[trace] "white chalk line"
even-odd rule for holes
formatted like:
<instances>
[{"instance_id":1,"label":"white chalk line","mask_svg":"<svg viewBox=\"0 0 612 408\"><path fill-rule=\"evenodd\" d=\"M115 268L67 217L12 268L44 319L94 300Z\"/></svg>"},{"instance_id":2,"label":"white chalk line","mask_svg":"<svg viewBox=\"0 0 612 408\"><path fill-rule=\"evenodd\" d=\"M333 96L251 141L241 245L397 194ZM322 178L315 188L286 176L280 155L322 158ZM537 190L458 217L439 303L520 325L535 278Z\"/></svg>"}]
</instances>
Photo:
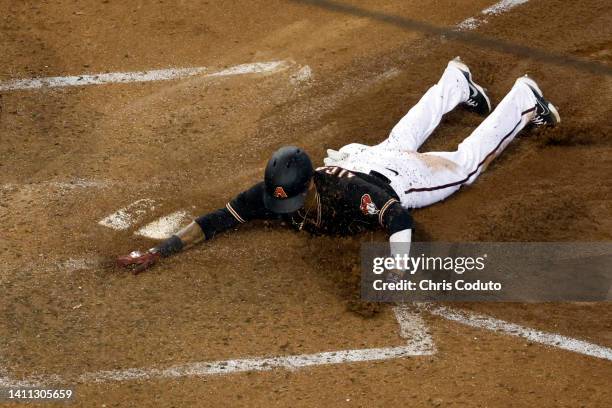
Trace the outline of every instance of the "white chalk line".
<instances>
[{"instance_id":1,"label":"white chalk line","mask_svg":"<svg viewBox=\"0 0 612 408\"><path fill-rule=\"evenodd\" d=\"M434 354L436 351L435 343L421 315L418 311L412 310L405 305L401 305L393 308L395 317L400 327L400 337L409 341L409 346L412 346L414 354L421 353L425 353Z\"/></svg>"},{"instance_id":2,"label":"white chalk line","mask_svg":"<svg viewBox=\"0 0 612 408\"><path fill-rule=\"evenodd\" d=\"M118 381L150 379L162 379L186 377L219 375L246 372L268 371L276 369L282 369L295 370L313 366L330 365L394 359L412 356L419 356L430 355L430 352L415 354L411 345L389 348L377 348L339 351L281 357L241 359L196 363L175 366L165 369L134 369L110 371L104 371L82 375L78 378L78 382L95 382Z\"/></svg>"},{"instance_id":3,"label":"white chalk line","mask_svg":"<svg viewBox=\"0 0 612 408\"><path fill-rule=\"evenodd\" d=\"M0 376L0 388L10 388L29 387L34 386L38 384L37 382L33 382L30 380L22 380L24 381L13 380L5 376Z\"/></svg>"},{"instance_id":4,"label":"white chalk line","mask_svg":"<svg viewBox=\"0 0 612 408\"><path fill-rule=\"evenodd\" d=\"M290 79L290 83L295 86L312 81L313 77L313 73L311 68L309 65L305 65L298 70L295 74L291 75Z\"/></svg>"},{"instance_id":5,"label":"white chalk line","mask_svg":"<svg viewBox=\"0 0 612 408\"><path fill-rule=\"evenodd\" d=\"M93 188L108 188L112 183L108 181L91 180L78 178L77 179L62 181L50 181L31 183L6 183L0 185L0 190L12 191L31 190L29 191L42 190L57 190L62 191L69 190Z\"/></svg>"},{"instance_id":6,"label":"white chalk line","mask_svg":"<svg viewBox=\"0 0 612 408\"><path fill-rule=\"evenodd\" d=\"M54 270L66 273L67 272L72 272L82 270L91 270L101 265L102 258L98 256L84 258L82 257L73 257L56 262L53 266L48 268L48 270Z\"/></svg>"},{"instance_id":7,"label":"white chalk line","mask_svg":"<svg viewBox=\"0 0 612 408\"><path fill-rule=\"evenodd\" d=\"M398 307L393 311L400 327L400 337L407 341L407 345L392 347L374 348L334 351L299 355L268 357L261 357L190 363L172 366L167 368L134 368L115 370L104 370L82 374L72 379L62 377L58 375L44 376L33 376L28 379L15 381L8 378L4 372L0 371L4 376L0 376L0 386L30 385L54 383L60 384L72 381L80 383L158 379L168 379L186 377L198 377L248 372L268 371L278 369L296 370L312 366L331 365L372 361L378 361L415 356L426 356L435 354L436 350L424 322L419 314L404 307Z\"/></svg>"},{"instance_id":8,"label":"white chalk line","mask_svg":"<svg viewBox=\"0 0 612 408\"><path fill-rule=\"evenodd\" d=\"M108 264L108 259L98 254L82 254L84 255L65 258L42 259L37 262L29 262L19 265L0 265L0 283L10 280L14 280L16 275L28 274L51 273L58 278L70 278L70 274L79 271L91 271L103 267ZM9 278L11 275L13 278Z\"/></svg>"},{"instance_id":9,"label":"white chalk line","mask_svg":"<svg viewBox=\"0 0 612 408\"><path fill-rule=\"evenodd\" d=\"M193 67L191 68L175 68L134 72L123 72L92 74L85 74L74 76L64 76L35 78L17 79L6 81L0 83L0 91L20 90L63 87L77 86L98 85L113 83L145 82L154 81L163 81L187 77L200 74L206 71L207 67Z\"/></svg>"},{"instance_id":10,"label":"white chalk line","mask_svg":"<svg viewBox=\"0 0 612 408\"><path fill-rule=\"evenodd\" d=\"M117 370L104 370L82 374L71 380L82 383L95 382L124 381L179 378L184 377L199 377L247 372L268 371L276 369L294 370L315 366L387 360L407 357L434 355L436 351L433 341L420 315L404 306L393 309L400 328L400 337L410 339L406 346L347 350L288 356L249 358L190 363L163 368L133 368ZM444 307L434 307L427 305L421 305L421 310L425 310L434 315L473 327L490 330L524 338L530 341L602 359L612 360L612 349L560 335L543 332L487 316L457 311ZM4 372L0 379L0 386L28 385L66 382L67 379L57 375L45 376L34 376L28 379L16 381L9 379Z\"/></svg>"},{"instance_id":11,"label":"white chalk line","mask_svg":"<svg viewBox=\"0 0 612 408\"><path fill-rule=\"evenodd\" d=\"M191 67L189 68L173 68L154 70L130 72L123 72L92 74L86 74L75 76L65 76L19 79L8 80L0 83L0 91L26 90L32 89L98 85L117 83L123 83L144 82L173 80L202 74L207 71L208 67ZM260 73L269 73L278 71L291 65L288 61L270 61L242 64L203 76L206 77L220 77Z\"/></svg>"},{"instance_id":12,"label":"white chalk line","mask_svg":"<svg viewBox=\"0 0 612 408\"><path fill-rule=\"evenodd\" d=\"M458 30L462 31L473 30L479 27L479 26L488 22L485 16L493 16L502 14L512 9L517 6L528 2L530 0L502 0L486 8L481 11L481 15L485 17L470 17L466 19L460 23L456 26Z\"/></svg>"},{"instance_id":13,"label":"white chalk line","mask_svg":"<svg viewBox=\"0 0 612 408\"><path fill-rule=\"evenodd\" d=\"M502 0L497 3L483 10L481 14L490 15L498 15L506 12L517 6L528 2L530 0Z\"/></svg>"},{"instance_id":14,"label":"white chalk line","mask_svg":"<svg viewBox=\"0 0 612 408\"><path fill-rule=\"evenodd\" d=\"M288 61L272 61L268 62L262 62L243 64L228 68L218 72L206 75L206 77L217 77L239 75L256 73L260 73L275 72L281 69L287 68L290 64Z\"/></svg>"},{"instance_id":15,"label":"white chalk line","mask_svg":"<svg viewBox=\"0 0 612 408\"><path fill-rule=\"evenodd\" d=\"M425 310L434 315L469 326L483 329L523 338L532 342L565 350L601 359L612 361L612 349L610 348L565 336L558 334L545 332L505 321L491 317L470 312L459 311L444 307L435 307L425 305Z\"/></svg>"}]
</instances>

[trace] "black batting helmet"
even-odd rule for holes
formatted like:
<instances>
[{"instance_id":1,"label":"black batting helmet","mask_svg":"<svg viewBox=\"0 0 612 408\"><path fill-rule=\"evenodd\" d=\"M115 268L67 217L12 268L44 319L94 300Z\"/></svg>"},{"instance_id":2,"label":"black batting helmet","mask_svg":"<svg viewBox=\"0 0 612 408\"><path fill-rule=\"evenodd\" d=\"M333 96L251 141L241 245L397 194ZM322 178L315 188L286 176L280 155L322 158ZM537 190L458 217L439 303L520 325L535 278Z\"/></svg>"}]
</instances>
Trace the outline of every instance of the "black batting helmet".
<instances>
[{"instance_id":1,"label":"black batting helmet","mask_svg":"<svg viewBox=\"0 0 612 408\"><path fill-rule=\"evenodd\" d=\"M300 148L293 146L285 146L276 151L268 162L265 171L265 176L264 181L265 185L264 196L264 203L267 209L276 213L289 213L299 210L303 205L308 191L309 183L314 173L314 170L309 156Z\"/></svg>"}]
</instances>

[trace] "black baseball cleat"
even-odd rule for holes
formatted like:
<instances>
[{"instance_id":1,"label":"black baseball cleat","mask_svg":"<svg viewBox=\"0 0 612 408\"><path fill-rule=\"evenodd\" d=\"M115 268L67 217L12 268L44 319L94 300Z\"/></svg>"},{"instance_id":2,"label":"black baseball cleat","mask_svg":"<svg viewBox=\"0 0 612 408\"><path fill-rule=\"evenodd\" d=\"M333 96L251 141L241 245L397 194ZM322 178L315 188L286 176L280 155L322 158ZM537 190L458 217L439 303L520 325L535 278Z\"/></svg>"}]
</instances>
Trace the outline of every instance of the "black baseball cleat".
<instances>
[{"instance_id":1,"label":"black baseball cleat","mask_svg":"<svg viewBox=\"0 0 612 408\"><path fill-rule=\"evenodd\" d=\"M524 83L531 89L536 99L535 111L534 118L530 121L537 126L555 126L561 122L561 119L557 109L553 104L543 97L543 94L536 82L526 75L517 79L516 83Z\"/></svg>"},{"instance_id":2,"label":"black baseball cleat","mask_svg":"<svg viewBox=\"0 0 612 408\"><path fill-rule=\"evenodd\" d=\"M484 116L491 112L491 103L484 89L479 85L473 81L469 67L461 61L460 57L457 57L449 62L449 66L453 66L460 70L465 77L469 86L470 94L468 100L464 102L465 106L470 110Z\"/></svg>"}]
</instances>

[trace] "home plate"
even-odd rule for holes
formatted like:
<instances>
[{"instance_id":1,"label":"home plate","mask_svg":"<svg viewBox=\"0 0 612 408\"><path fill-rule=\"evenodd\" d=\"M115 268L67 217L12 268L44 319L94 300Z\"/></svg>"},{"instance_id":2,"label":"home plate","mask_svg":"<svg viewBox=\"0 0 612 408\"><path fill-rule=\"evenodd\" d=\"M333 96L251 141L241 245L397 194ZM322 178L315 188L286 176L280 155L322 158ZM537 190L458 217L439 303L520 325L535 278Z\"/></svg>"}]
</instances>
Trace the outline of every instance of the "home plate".
<instances>
[{"instance_id":1,"label":"home plate","mask_svg":"<svg viewBox=\"0 0 612 408\"><path fill-rule=\"evenodd\" d=\"M135 234L143 236L148 238L160 240L168 238L179 230L182 225L189 216L187 212L183 210L180 210L160 218L150 223L136 231Z\"/></svg>"},{"instance_id":2,"label":"home plate","mask_svg":"<svg viewBox=\"0 0 612 408\"><path fill-rule=\"evenodd\" d=\"M137 223L143 218L147 211L154 210L155 206L155 201L151 199L140 199L118 210L99 221L97 224L117 230L124 230Z\"/></svg>"}]
</instances>

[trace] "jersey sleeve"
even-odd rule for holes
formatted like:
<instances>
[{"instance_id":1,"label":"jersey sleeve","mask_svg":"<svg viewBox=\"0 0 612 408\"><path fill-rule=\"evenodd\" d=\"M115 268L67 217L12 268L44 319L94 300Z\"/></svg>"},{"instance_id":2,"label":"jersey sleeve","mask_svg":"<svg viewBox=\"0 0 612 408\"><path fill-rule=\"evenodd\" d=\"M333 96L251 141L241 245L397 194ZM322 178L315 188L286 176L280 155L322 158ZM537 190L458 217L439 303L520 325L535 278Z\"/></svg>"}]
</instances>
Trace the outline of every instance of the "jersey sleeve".
<instances>
[{"instance_id":1,"label":"jersey sleeve","mask_svg":"<svg viewBox=\"0 0 612 408\"><path fill-rule=\"evenodd\" d=\"M240 193L222 208L200 217L195 220L201 228L204 233L207 240L211 239L217 234L235 227L240 224L253 220L260 219L267 219L276 218L275 214L265 208L263 201L264 183L260 182L249 189Z\"/></svg>"},{"instance_id":2,"label":"jersey sleeve","mask_svg":"<svg viewBox=\"0 0 612 408\"><path fill-rule=\"evenodd\" d=\"M400 202L396 198L391 196L385 190L380 190L375 194L382 206L380 212L378 213L380 225L387 230L389 236L390 250L392 256L400 255L401 256L409 254L411 237L413 225L413 221L409 211L401 206Z\"/></svg>"},{"instance_id":3,"label":"jersey sleeve","mask_svg":"<svg viewBox=\"0 0 612 408\"><path fill-rule=\"evenodd\" d=\"M401 206L399 200L380 187L356 177L351 180L352 202L359 202L360 210L366 217L377 217L377 221L390 235L413 227L413 221L409 211Z\"/></svg>"},{"instance_id":4,"label":"jersey sleeve","mask_svg":"<svg viewBox=\"0 0 612 408\"><path fill-rule=\"evenodd\" d=\"M381 224L388 232L390 236L397 232L413 228L413 221L409 211L400 205L399 201L392 199L396 201L389 204L381 216Z\"/></svg>"}]
</instances>

